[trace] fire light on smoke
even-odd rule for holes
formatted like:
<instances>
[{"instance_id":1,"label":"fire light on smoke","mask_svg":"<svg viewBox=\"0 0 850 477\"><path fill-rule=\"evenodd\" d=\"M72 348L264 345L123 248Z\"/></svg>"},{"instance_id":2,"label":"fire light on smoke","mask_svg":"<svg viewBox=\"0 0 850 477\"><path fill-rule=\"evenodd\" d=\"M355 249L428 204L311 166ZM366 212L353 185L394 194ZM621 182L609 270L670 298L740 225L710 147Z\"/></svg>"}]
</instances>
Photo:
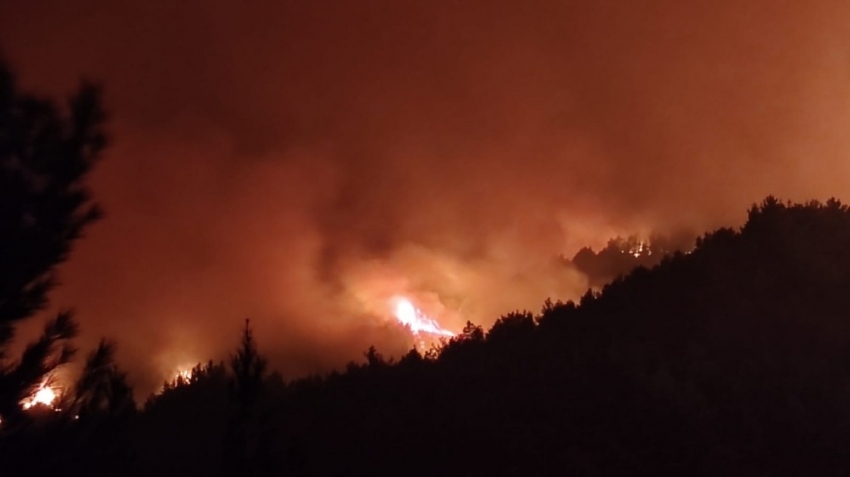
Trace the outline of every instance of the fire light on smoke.
<instances>
[{"instance_id":1,"label":"fire light on smoke","mask_svg":"<svg viewBox=\"0 0 850 477\"><path fill-rule=\"evenodd\" d=\"M53 388L46 383L44 383L30 398L24 401L22 405L23 409L28 409L39 404L46 406L51 407L57 398L57 393Z\"/></svg>"},{"instance_id":2,"label":"fire light on smoke","mask_svg":"<svg viewBox=\"0 0 850 477\"><path fill-rule=\"evenodd\" d=\"M394 312L396 319L408 328L417 338L421 334L425 334L434 336L451 337L456 336L452 332L443 328L433 319L427 316L414 306L410 300L402 297L395 297Z\"/></svg>"}]
</instances>

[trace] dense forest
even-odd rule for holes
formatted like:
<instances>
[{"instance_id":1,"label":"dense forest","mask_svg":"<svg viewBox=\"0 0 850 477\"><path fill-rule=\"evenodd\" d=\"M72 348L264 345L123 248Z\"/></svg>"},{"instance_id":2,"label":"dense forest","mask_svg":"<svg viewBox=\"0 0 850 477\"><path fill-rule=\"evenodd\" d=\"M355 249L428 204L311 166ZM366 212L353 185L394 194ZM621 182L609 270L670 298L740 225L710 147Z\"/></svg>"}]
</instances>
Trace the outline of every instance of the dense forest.
<instances>
[{"instance_id":1,"label":"dense forest","mask_svg":"<svg viewBox=\"0 0 850 477\"><path fill-rule=\"evenodd\" d=\"M596 252L590 247L583 247L570 259L560 255L558 262L562 265L573 268L585 275L591 288L598 289L607 284L619 276L641 266L649 268L658 264L665 257L678 251L689 251L693 246L695 237L687 231L681 231L677 233L666 235L655 234L647 238L643 239L636 235L610 239L604 248Z\"/></svg>"},{"instance_id":2,"label":"dense forest","mask_svg":"<svg viewBox=\"0 0 850 477\"><path fill-rule=\"evenodd\" d=\"M374 347L341 372L289 381L269 369L246 321L238 347L227 362L208 362L170 383L140 406L133 402L126 375L113 363L114 344L106 341L87 355L81 375L58 404L23 409L20 404L51 372L74 359L75 323L72 312L63 312L46 324L43 334L14 357L10 351L16 325L43 310L55 281L54 268L65 260L85 227L101 216L84 182L106 142L97 88L85 84L65 108L18 90L10 73L0 69L0 365L0 475L248 476L621 475L848 475L850 466L845 454L850 445L850 382L844 366L850 363L850 209L837 200L792 205L770 197L751 208L741 229L724 228L705 234L686 252L654 255L652 268L640 266L575 302L546 301L539 312L519 311L502 316L488 330L469 322L461 334L422 354L415 349L397 359L386 359Z\"/></svg>"}]
</instances>

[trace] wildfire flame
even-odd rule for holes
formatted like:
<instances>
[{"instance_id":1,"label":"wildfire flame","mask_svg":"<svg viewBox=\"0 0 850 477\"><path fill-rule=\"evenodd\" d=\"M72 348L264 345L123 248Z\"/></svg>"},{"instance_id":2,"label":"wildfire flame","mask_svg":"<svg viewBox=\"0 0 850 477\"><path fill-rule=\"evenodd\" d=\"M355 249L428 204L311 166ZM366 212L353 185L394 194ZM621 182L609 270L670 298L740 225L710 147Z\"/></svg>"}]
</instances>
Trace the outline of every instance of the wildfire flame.
<instances>
[{"instance_id":1,"label":"wildfire flame","mask_svg":"<svg viewBox=\"0 0 850 477\"><path fill-rule=\"evenodd\" d=\"M193 373L191 369L181 369L176 372L172 380L174 381L181 380L188 382L192 379Z\"/></svg>"},{"instance_id":2,"label":"wildfire flame","mask_svg":"<svg viewBox=\"0 0 850 477\"><path fill-rule=\"evenodd\" d=\"M194 376L193 369L188 367L181 367L174 371L170 378L166 383L165 387L172 386L177 386L183 384L189 384Z\"/></svg>"},{"instance_id":3,"label":"wildfire flame","mask_svg":"<svg viewBox=\"0 0 850 477\"><path fill-rule=\"evenodd\" d=\"M397 320L410 329L413 334L418 337L422 333L435 336L452 337L456 335L452 332L443 328L433 319L425 315L418 309L413 304L410 300L398 296L395 300L394 313Z\"/></svg>"},{"instance_id":4,"label":"wildfire flame","mask_svg":"<svg viewBox=\"0 0 850 477\"><path fill-rule=\"evenodd\" d=\"M624 249L623 253L627 253L631 255L636 258L638 258L643 255L650 256L652 255L652 251L648 243L640 241L636 244L631 246L627 252Z\"/></svg>"},{"instance_id":5,"label":"wildfire flame","mask_svg":"<svg viewBox=\"0 0 850 477\"><path fill-rule=\"evenodd\" d=\"M22 406L25 410L40 404L46 406L51 407L58 397L56 391L51 387L45 383L28 399L23 402Z\"/></svg>"}]
</instances>

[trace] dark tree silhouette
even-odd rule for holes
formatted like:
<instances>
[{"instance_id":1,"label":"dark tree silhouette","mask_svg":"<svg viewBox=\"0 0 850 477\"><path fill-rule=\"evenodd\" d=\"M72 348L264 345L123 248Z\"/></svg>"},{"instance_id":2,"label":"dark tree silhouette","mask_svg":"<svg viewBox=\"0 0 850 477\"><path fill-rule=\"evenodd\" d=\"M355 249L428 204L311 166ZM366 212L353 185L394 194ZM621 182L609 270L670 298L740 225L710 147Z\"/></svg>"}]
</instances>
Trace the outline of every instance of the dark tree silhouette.
<instances>
[{"instance_id":1,"label":"dark tree silhouette","mask_svg":"<svg viewBox=\"0 0 850 477\"><path fill-rule=\"evenodd\" d=\"M86 361L85 366L73 389L73 399L64 407L78 418L86 419L93 416L116 416L128 413L135 409L131 388L128 384L126 374L120 371L115 363L115 344L102 339L96 349L90 353Z\"/></svg>"},{"instance_id":2,"label":"dark tree silhouette","mask_svg":"<svg viewBox=\"0 0 850 477\"><path fill-rule=\"evenodd\" d=\"M85 469L85 475L108 476L128 470L132 462L132 442L128 431L136 410L130 386L126 383L126 375L118 369L114 361L114 345L104 340L89 355L80 376L74 385L65 389L61 398L50 407L36 406L26 411L29 425L18 427L12 435L6 434L0 441L0 466L11 475L78 475L81 469Z\"/></svg>"},{"instance_id":3,"label":"dark tree silhouette","mask_svg":"<svg viewBox=\"0 0 850 477\"><path fill-rule=\"evenodd\" d=\"M237 407L232 413L225 436L224 464L223 468L225 475L240 476L252 476L269 475L273 470L269 468L270 440L273 429L262 420L258 406L258 400L266 378L267 360L258 352L250 324L250 320L246 319L239 348L230 358L231 377L230 386L233 400Z\"/></svg>"},{"instance_id":4,"label":"dark tree silhouette","mask_svg":"<svg viewBox=\"0 0 850 477\"><path fill-rule=\"evenodd\" d=\"M253 333L250 327L250 320L246 319L240 345L237 351L230 359L230 365L232 373L232 388L241 413L244 412L256 402L263 384L263 380L267 369L267 360L259 354L253 337Z\"/></svg>"},{"instance_id":5,"label":"dark tree silhouette","mask_svg":"<svg viewBox=\"0 0 850 477\"><path fill-rule=\"evenodd\" d=\"M85 180L107 142L103 127L105 115L101 105L98 87L84 83L64 108L59 106L54 101L21 91L8 67L0 61L0 415L9 427L19 415L19 402L37 388L47 375L70 359L74 351L67 341L77 333L71 311L64 311L46 325L40 339L27 346L19 360L9 356L9 346L14 337L15 325L46 307L48 293L56 284L55 267L67 259L73 245L89 225L101 217L101 210L93 200Z\"/></svg>"},{"instance_id":6,"label":"dark tree silhouette","mask_svg":"<svg viewBox=\"0 0 850 477\"><path fill-rule=\"evenodd\" d=\"M650 267L657 265L665 257L681 250L690 250L694 242L694 235L686 231L681 231L668 235L654 234L644 241L633 235L626 237L617 237L608 241L605 247L597 253L587 246L581 249L570 259L561 256L561 263L573 266L588 277L590 286L598 288L603 286L619 276L627 273L639 266Z\"/></svg>"}]
</instances>

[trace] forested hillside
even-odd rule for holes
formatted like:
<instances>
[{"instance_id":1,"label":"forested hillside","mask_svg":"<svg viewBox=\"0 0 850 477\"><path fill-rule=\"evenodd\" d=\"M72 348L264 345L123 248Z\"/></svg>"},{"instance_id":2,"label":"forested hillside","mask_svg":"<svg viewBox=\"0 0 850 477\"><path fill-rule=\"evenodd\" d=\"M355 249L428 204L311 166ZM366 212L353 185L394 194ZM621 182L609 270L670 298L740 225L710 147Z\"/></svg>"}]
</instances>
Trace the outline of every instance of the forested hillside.
<instances>
[{"instance_id":1,"label":"forested hillside","mask_svg":"<svg viewBox=\"0 0 850 477\"><path fill-rule=\"evenodd\" d=\"M844 475L850 467L844 456L850 442L848 356L850 333L850 210L838 201L791 205L769 198L749 211L748 221L740 230L720 229L699 238L693 252L668 257L652 269L639 268L575 303L546 302L540 312L507 313L488 331L469 323L463 334L423 356L414 351L398 360L387 360L371 349L364 364L351 364L345 372L283 384L280 379L269 380L245 423L244 448L256 473L285 471L300 475ZM133 465L141 474L172 469L175 474L214 474L221 463L205 456L225 456L235 448L226 444L234 407L228 403L225 365L211 365L150 401L130 430L142 453Z\"/></svg>"}]
</instances>

